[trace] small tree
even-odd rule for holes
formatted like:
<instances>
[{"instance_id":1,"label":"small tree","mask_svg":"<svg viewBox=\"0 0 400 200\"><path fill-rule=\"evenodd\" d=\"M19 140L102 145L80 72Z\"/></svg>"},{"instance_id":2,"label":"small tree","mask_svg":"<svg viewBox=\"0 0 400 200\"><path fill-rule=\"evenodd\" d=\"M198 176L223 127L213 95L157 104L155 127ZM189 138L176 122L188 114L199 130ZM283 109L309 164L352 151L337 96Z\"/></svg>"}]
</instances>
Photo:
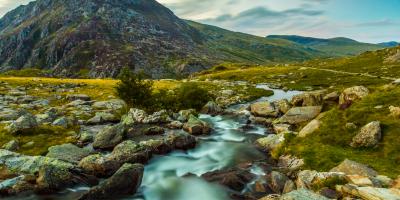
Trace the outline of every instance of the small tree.
<instances>
[{"instance_id":1,"label":"small tree","mask_svg":"<svg viewBox=\"0 0 400 200\"><path fill-rule=\"evenodd\" d=\"M212 96L210 94L207 90L200 87L195 83L183 83L176 91L176 97L179 110L180 109L195 109L200 110L208 101L212 100Z\"/></svg>"},{"instance_id":2,"label":"small tree","mask_svg":"<svg viewBox=\"0 0 400 200\"><path fill-rule=\"evenodd\" d=\"M145 74L142 72L136 73L132 72L128 67L122 69L118 78L120 81L115 88L117 96L122 99L131 107L135 107L145 109L150 106L151 106L152 102L153 81L145 79Z\"/></svg>"}]
</instances>

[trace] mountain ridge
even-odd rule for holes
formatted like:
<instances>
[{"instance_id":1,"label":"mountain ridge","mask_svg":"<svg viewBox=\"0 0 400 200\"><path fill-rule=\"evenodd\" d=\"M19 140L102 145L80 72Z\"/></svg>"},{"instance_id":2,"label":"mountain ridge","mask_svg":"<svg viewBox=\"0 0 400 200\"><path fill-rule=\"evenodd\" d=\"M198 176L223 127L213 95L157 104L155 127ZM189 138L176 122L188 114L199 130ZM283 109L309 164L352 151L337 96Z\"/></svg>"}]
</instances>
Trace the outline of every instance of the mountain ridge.
<instances>
[{"instance_id":1,"label":"mountain ridge","mask_svg":"<svg viewBox=\"0 0 400 200\"><path fill-rule=\"evenodd\" d=\"M270 35L265 38L276 38L285 39L300 44L304 45L316 50L327 53L328 55L337 56L335 57L344 56L352 56L357 55L366 51L370 51L379 50L385 47L377 44L374 44L359 42L353 39L344 37L338 37L325 39L321 38L308 37L295 35Z\"/></svg>"}]
</instances>

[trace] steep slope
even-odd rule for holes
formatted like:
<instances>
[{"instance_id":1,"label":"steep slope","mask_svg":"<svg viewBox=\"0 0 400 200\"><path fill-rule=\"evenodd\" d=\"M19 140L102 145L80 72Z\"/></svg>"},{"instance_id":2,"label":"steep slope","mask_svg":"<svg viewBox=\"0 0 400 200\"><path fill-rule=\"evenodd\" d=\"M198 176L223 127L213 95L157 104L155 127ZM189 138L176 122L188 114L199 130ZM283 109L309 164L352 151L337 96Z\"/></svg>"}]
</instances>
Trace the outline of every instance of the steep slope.
<instances>
[{"instance_id":1,"label":"steep slope","mask_svg":"<svg viewBox=\"0 0 400 200\"><path fill-rule=\"evenodd\" d=\"M25 6L21 6L5 15L0 21L0 71L15 70L27 68L37 68L49 70L59 76L75 76L84 74L93 77L112 77L117 75L122 67L127 66L138 71L143 70L155 78L180 76L203 70L221 62L241 62L257 64L280 62L302 61L308 59L323 56L320 52L302 46L290 41L279 39L268 39L229 31L215 27L182 20L175 16L170 10L153 0L37 0Z\"/></svg>"},{"instance_id":2,"label":"steep slope","mask_svg":"<svg viewBox=\"0 0 400 200\"><path fill-rule=\"evenodd\" d=\"M115 76L121 67L128 66L137 70L143 69L147 72L157 77L175 73L175 67L183 63L178 63L174 66L168 66L168 60L184 60L185 67L193 64L195 69L198 62L185 59L193 58L202 53L195 48L200 39L200 34L177 17L169 10L153 0L38 0L25 6L21 6L7 14L0 21L0 65L2 70L27 68L36 66L47 69L53 69L57 75L69 76L81 71L89 71L91 76L96 77ZM183 66L180 70L185 70Z\"/></svg>"},{"instance_id":3,"label":"steep slope","mask_svg":"<svg viewBox=\"0 0 400 200\"><path fill-rule=\"evenodd\" d=\"M381 49L385 46L375 44L363 43L347 38L338 38L324 39L298 36L294 35L271 35L266 37L268 38L283 39L288 40L307 47L320 51L324 52L330 56L346 56L357 55L366 51L371 51Z\"/></svg>"}]
</instances>

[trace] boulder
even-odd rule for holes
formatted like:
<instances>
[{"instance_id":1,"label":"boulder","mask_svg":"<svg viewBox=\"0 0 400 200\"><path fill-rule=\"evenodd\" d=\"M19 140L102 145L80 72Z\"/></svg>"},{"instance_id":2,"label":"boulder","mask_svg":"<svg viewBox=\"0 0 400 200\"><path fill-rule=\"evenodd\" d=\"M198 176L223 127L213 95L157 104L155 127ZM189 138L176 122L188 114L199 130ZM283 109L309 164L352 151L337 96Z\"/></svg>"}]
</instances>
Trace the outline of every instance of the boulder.
<instances>
[{"instance_id":1,"label":"boulder","mask_svg":"<svg viewBox=\"0 0 400 200\"><path fill-rule=\"evenodd\" d=\"M301 107L310 106L322 106L323 104L323 99L325 92L326 91L314 91L312 92L305 92L301 94L297 95L296 95L292 98L291 103L292 105L297 107L297 106Z\"/></svg>"},{"instance_id":2,"label":"boulder","mask_svg":"<svg viewBox=\"0 0 400 200\"><path fill-rule=\"evenodd\" d=\"M378 173L374 170L365 165L346 159L340 164L336 167L330 170L332 172L342 172L346 174L347 175L358 175L370 177L374 177L378 175Z\"/></svg>"},{"instance_id":3,"label":"boulder","mask_svg":"<svg viewBox=\"0 0 400 200\"><path fill-rule=\"evenodd\" d=\"M289 179L290 180L287 180L285 184L283 189L282 194L285 194L293 191L296 190L296 186L294 182L293 181Z\"/></svg>"},{"instance_id":4,"label":"boulder","mask_svg":"<svg viewBox=\"0 0 400 200\"><path fill-rule=\"evenodd\" d=\"M252 114L259 117L278 117L279 112L275 105L269 102L256 102L258 103L251 104L250 109Z\"/></svg>"},{"instance_id":5,"label":"boulder","mask_svg":"<svg viewBox=\"0 0 400 200\"><path fill-rule=\"evenodd\" d=\"M27 113L25 114L17 119L18 120L13 121L7 126L5 128L7 131L13 134L23 131L26 131L37 127L38 125L35 116L29 113Z\"/></svg>"},{"instance_id":6,"label":"boulder","mask_svg":"<svg viewBox=\"0 0 400 200\"><path fill-rule=\"evenodd\" d=\"M335 102L337 103L339 99L340 96L338 92L335 91L335 92L330 93L324 96L323 99L325 101L331 102Z\"/></svg>"},{"instance_id":7,"label":"boulder","mask_svg":"<svg viewBox=\"0 0 400 200\"><path fill-rule=\"evenodd\" d=\"M360 132L353 138L351 145L353 147L373 147L377 146L382 137L380 122L379 121L375 121L368 124L361 128Z\"/></svg>"},{"instance_id":8,"label":"boulder","mask_svg":"<svg viewBox=\"0 0 400 200\"><path fill-rule=\"evenodd\" d=\"M241 192L246 186L249 183L255 178L255 175L246 170L238 168L232 168L224 170L219 170L211 172L206 173L201 176L203 178L207 181L215 183L219 183L219 184L227 187L233 190Z\"/></svg>"},{"instance_id":9,"label":"boulder","mask_svg":"<svg viewBox=\"0 0 400 200\"><path fill-rule=\"evenodd\" d=\"M163 139L158 139L156 140L151 140L141 141L139 144L145 147L150 150L152 154L158 154L162 155L167 153L173 150L172 144Z\"/></svg>"},{"instance_id":10,"label":"boulder","mask_svg":"<svg viewBox=\"0 0 400 200\"><path fill-rule=\"evenodd\" d=\"M392 116L396 118L400 118L400 107L391 106L390 105L389 110Z\"/></svg>"},{"instance_id":11,"label":"boulder","mask_svg":"<svg viewBox=\"0 0 400 200\"><path fill-rule=\"evenodd\" d=\"M314 186L327 186L323 184L325 184L334 181L340 180L344 180L344 178L345 174L341 172L319 172L311 170L304 170L302 171L298 172L296 181L297 188L301 188L310 189L314 188Z\"/></svg>"},{"instance_id":12,"label":"boulder","mask_svg":"<svg viewBox=\"0 0 400 200\"><path fill-rule=\"evenodd\" d=\"M223 111L223 110L218 104L213 101L208 102L201 110L201 113L206 114L213 115L217 115L222 113Z\"/></svg>"},{"instance_id":13,"label":"boulder","mask_svg":"<svg viewBox=\"0 0 400 200\"><path fill-rule=\"evenodd\" d=\"M86 157L92 153L92 151L86 148L80 148L72 144L63 144L61 145L53 146L48 149L48 152L46 156L49 157L54 158L72 163L76 163L77 164L82 158Z\"/></svg>"},{"instance_id":14,"label":"boulder","mask_svg":"<svg viewBox=\"0 0 400 200\"><path fill-rule=\"evenodd\" d=\"M124 163L145 163L150 159L151 155L150 151L144 146L130 140L127 140L117 145L107 159L114 161L116 161L120 166Z\"/></svg>"},{"instance_id":15,"label":"boulder","mask_svg":"<svg viewBox=\"0 0 400 200\"><path fill-rule=\"evenodd\" d=\"M69 170L73 170L75 168L73 164L58 159L41 156L28 156L20 154L6 150L0 149L0 164L10 171L15 173L28 174L33 174L31 175L37 174L42 166L53 166L57 168Z\"/></svg>"},{"instance_id":16,"label":"boulder","mask_svg":"<svg viewBox=\"0 0 400 200\"><path fill-rule=\"evenodd\" d=\"M189 134L185 133L173 133L168 135L167 139L166 139L168 144L172 144L170 145L175 149L183 150L187 150L195 147L197 142L195 137Z\"/></svg>"},{"instance_id":17,"label":"boulder","mask_svg":"<svg viewBox=\"0 0 400 200\"><path fill-rule=\"evenodd\" d=\"M297 124L298 124L309 121L313 119L319 115L322 109L322 107L320 106L311 106L309 107L296 107L291 109L282 117L281 117L279 121L282 123Z\"/></svg>"},{"instance_id":18,"label":"boulder","mask_svg":"<svg viewBox=\"0 0 400 200\"><path fill-rule=\"evenodd\" d=\"M144 166L140 164L130 164L126 163L112 176L97 186L92 188L85 194L79 200L90 200L109 199L113 199L119 196L135 194L137 190L141 184L144 170Z\"/></svg>"},{"instance_id":19,"label":"boulder","mask_svg":"<svg viewBox=\"0 0 400 200\"><path fill-rule=\"evenodd\" d=\"M91 99L88 95L84 94L70 94L72 95L67 95L66 99L69 101L81 100L84 101L90 101Z\"/></svg>"},{"instance_id":20,"label":"boulder","mask_svg":"<svg viewBox=\"0 0 400 200\"><path fill-rule=\"evenodd\" d=\"M40 168L38 177L36 181L38 189L41 192L53 192L67 187L72 185L74 182L75 177L74 176L67 168L62 168L52 165L44 165L40 167Z\"/></svg>"},{"instance_id":21,"label":"boulder","mask_svg":"<svg viewBox=\"0 0 400 200\"><path fill-rule=\"evenodd\" d=\"M197 116L197 111L194 109L190 109L186 110L183 110L179 111L178 115L179 115L177 120L183 122L187 122L189 119L191 115L196 116Z\"/></svg>"},{"instance_id":22,"label":"boulder","mask_svg":"<svg viewBox=\"0 0 400 200\"><path fill-rule=\"evenodd\" d=\"M178 121L173 121L167 125L168 128L173 129L182 129L184 124L182 122Z\"/></svg>"},{"instance_id":23,"label":"boulder","mask_svg":"<svg viewBox=\"0 0 400 200\"><path fill-rule=\"evenodd\" d=\"M58 126L66 128L68 128L68 127L70 123L67 117L61 117L57 119L51 124L54 126Z\"/></svg>"},{"instance_id":24,"label":"boulder","mask_svg":"<svg viewBox=\"0 0 400 200\"><path fill-rule=\"evenodd\" d=\"M193 115L192 114L189 118L188 122L184 124L183 129L189 133L193 135L198 135L209 134L211 131L211 129L209 125L205 122L199 119Z\"/></svg>"},{"instance_id":25,"label":"boulder","mask_svg":"<svg viewBox=\"0 0 400 200\"><path fill-rule=\"evenodd\" d=\"M399 200L400 198L400 190L396 189L377 188L373 187L359 187L355 185L347 184L348 185L340 186L336 186L336 190L340 192L358 197L364 200Z\"/></svg>"},{"instance_id":26,"label":"boulder","mask_svg":"<svg viewBox=\"0 0 400 200\"><path fill-rule=\"evenodd\" d=\"M346 175L345 178L348 182L350 184L356 185L359 186L373 186L373 183L369 177L357 175Z\"/></svg>"},{"instance_id":27,"label":"boulder","mask_svg":"<svg viewBox=\"0 0 400 200\"><path fill-rule=\"evenodd\" d=\"M125 127L122 123L115 125L106 127L96 135L93 143L93 147L97 149L109 149L114 147L120 143L121 143L125 136L125 131L126 133Z\"/></svg>"},{"instance_id":28,"label":"boulder","mask_svg":"<svg viewBox=\"0 0 400 200\"><path fill-rule=\"evenodd\" d=\"M287 156L283 156L279 157L278 162L278 166L279 168L289 172L293 172L301 169L304 165L305 164L303 159L300 159L296 157L289 155L285 155Z\"/></svg>"},{"instance_id":29,"label":"boulder","mask_svg":"<svg viewBox=\"0 0 400 200\"><path fill-rule=\"evenodd\" d=\"M116 162L112 162L108 160L107 160L105 156L98 154L93 154L95 155L90 155L84 158L80 161L78 165L85 173L93 175L97 177L108 177L112 175L117 169L118 171L117 164L114 163Z\"/></svg>"},{"instance_id":30,"label":"boulder","mask_svg":"<svg viewBox=\"0 0 400 200\"><path fill-rule=\"evenodd\" d=\"M94 102L92 106L94 108L92 109L101 110L111 110L115 112L116 113L121 113L128 107L124 100L118 99L110 99L112 100L104 101Z\"/></svg>"},{"instance_id":31,"label":"boulder","mask_svg":"<svg viewBox=\"0 0 400 200\"><path fill-rule=\"evenodd\" d=\"M270 151L275 149L281 145L285 140L285 138L283 134L275 135L276 134L271 134L266 137L258 139L255 143L257 147L264 151Z\"/></svg>"},{"instance_id":32,"label":"boulder","mask_svg":"<svg viewBox=\"0 0 400 200\"><path fill-rule=\"evenodd\" d=\"M272 171L269 175L267 181L269 188L274 192L278 194L282 194L283 191L285 187L286 182L290 179L285 175L281 173L276 171Z\"/></svg>"},{"instance_id":33,"label":"boulder","mask_svg":"<svg viewBox=\"0 0 400 200\"><path fill-rule=\"evenodd\" d=\"M38 124L51 123L55 120L56 120L58 116L58 112L55 108L51 108L49 109L43 114L38 114L36 115L36 119L38 123Z\"/></svg>"},{"instance_id":34,"label":"boulder","mask_svg":"<svg viewBox=\"0 0 400 200\"><path fill-rule=\"evenodd\" d=\"M273 127L274 131L276 134L289 133L292 131L293 127L292 125L288 124L273 124Z\"/></svg>"},{"instance_id":35,"label":"boulder","mask_svg":"<svg viewBox=\"0 0 400 200\"><path fill-rule=\"evenodd\" d=\"M288 100L287 99L284 99L276 101L272 104L274 104L276 106L279 112L284 114L292 108L292 106Z\"/></svg>"},{"instance_id":36,"label":"boulder","mask_svg":"<svg viewBox=\"0 0 400 200\"><path fill-rule=\"evenodd\" d=\"M152 115L148 115L145 111L134 108L131 108L129 112L125 115L123 116L121 120L123 124L130 127L136 124L155 124L168 123L172 121L167 111L166 110L162 110L154 113Z\"/></svg>"},{"instance_id":37,"label":"boulder","mask_svg":"<svg viewBox=\"0 0 400 200\"><path fill-rule=\"evenodd\" d=\"M304 128L302 128L298 135L298 137L305 137L313 133L319 129L321 125L321 121L317 119L315 119L313 120L307 124Z\"/></svg>"},{"instance_id":38,"label":"boulder","mask_svg":"<svg viewBox=\"0 0 400 200\"><path fill-rule=\"evenodd\" d=\"M348 88L343 91L339 98L339 103L340 105L348 103L352 104L351 103L357 100L363 99L365 97L369 95L369 89L363 86L356 86L354 87Z\"/></svg>"},{"instance_id":39,"label":"boulder","mask_svg":"<svg viewBox=\"0 0 400 200\"><path fill-rule=\"evenodd\" d=\"M293 191L283 195L278 199L281 200L329 200L329 199L325 197L315 193L309 190L305 189L299 189L294 191Z\"/></svg>"},{"instance_id":40,"label":"boulder","mask_svg":"<svg viewBox=\"0 0 400 200\"><path fill-rule=\"evenodd\" d=\"M11 151L17 151L19 149L19 145L18 141L14 140L11 141L3 145L2 148L3 149Z\"/></svg>"},{"instance_id":41,"label":"boulder","mask_svg":"<svg viewBox=\"0 0 400 200\"><path fill-rule=\"evenodd\" d=\"M117 116L111 113L105 112L97 112L95 115L95 116L88 120L87 121L86 123L89 124L93 125L98 124L113 123L118 122L121 120Z\"/></svg>"},{"instance_id":42,"label":"boulder","mask_svg":"<svg viewBox=\"0 0 400 200\"><path fill-rule=\"evenodd\" d=\"M19 110L4 108L6 109L0 109L1 110L0 113L0 121L7 121L14 120L18 119L21 115L22 113L18 111Z\"/></svg>"}]
</instances>

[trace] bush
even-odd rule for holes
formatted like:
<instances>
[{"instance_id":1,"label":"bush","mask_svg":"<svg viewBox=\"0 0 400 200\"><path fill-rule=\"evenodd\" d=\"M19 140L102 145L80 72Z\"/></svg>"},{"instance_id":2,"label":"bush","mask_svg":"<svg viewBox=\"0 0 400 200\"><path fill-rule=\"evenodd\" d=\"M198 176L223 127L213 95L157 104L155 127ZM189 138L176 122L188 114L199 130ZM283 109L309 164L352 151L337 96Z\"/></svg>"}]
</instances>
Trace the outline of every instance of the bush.
<instances>
[{"instance_id":1,"label":"bush","mask_svg":"<svg viewBox=\"0 0 400 200\"><path fill-rule=\"evenodd\" d=\"M153 93L153 81L145 80L143 73L133 73L128 68L124 68L119 76L120 81L116 87L116 94L122 99L131 107L139 108L151 112L157 111L163 109L174 111L176 112L185 109L195 109L200 110L208 101L212 100L212 97L206 89L201 88L198 84L192 83L183 83L176 89L172 91L166 90L157 90Z\"/></svg>"},{"instance_id":2,"label":"bush","mask_svg":"<svg viewBox=\"0 0 400 200\"><path fill-rule=\"evenodd\" d=\"M212 100L212 96L210 95L208 91L198 86L198 84L192 83L182 83L178 88L173 91L161 90L154 94L153 95L154 104L153 106L154 108L171 110L176 112L180 110L189 109L193 109L200 110L208 101Z\"/></svg>"},{"instance_id":3,"label":"bush","mask_svg":"<svg viewBox=\"0 0 400 200\"><path fill-rule=\"evenodd\" d=\"M142 109L147 109L152 103L153 81L149 80L145 80L145 76L143 72L138 73L134 73L128 68L123 68L118 78L121 81L117 84L116 88L116 95L120 98L124 100L130 107L134 107Z\"/></svg>"}]
</instances>

